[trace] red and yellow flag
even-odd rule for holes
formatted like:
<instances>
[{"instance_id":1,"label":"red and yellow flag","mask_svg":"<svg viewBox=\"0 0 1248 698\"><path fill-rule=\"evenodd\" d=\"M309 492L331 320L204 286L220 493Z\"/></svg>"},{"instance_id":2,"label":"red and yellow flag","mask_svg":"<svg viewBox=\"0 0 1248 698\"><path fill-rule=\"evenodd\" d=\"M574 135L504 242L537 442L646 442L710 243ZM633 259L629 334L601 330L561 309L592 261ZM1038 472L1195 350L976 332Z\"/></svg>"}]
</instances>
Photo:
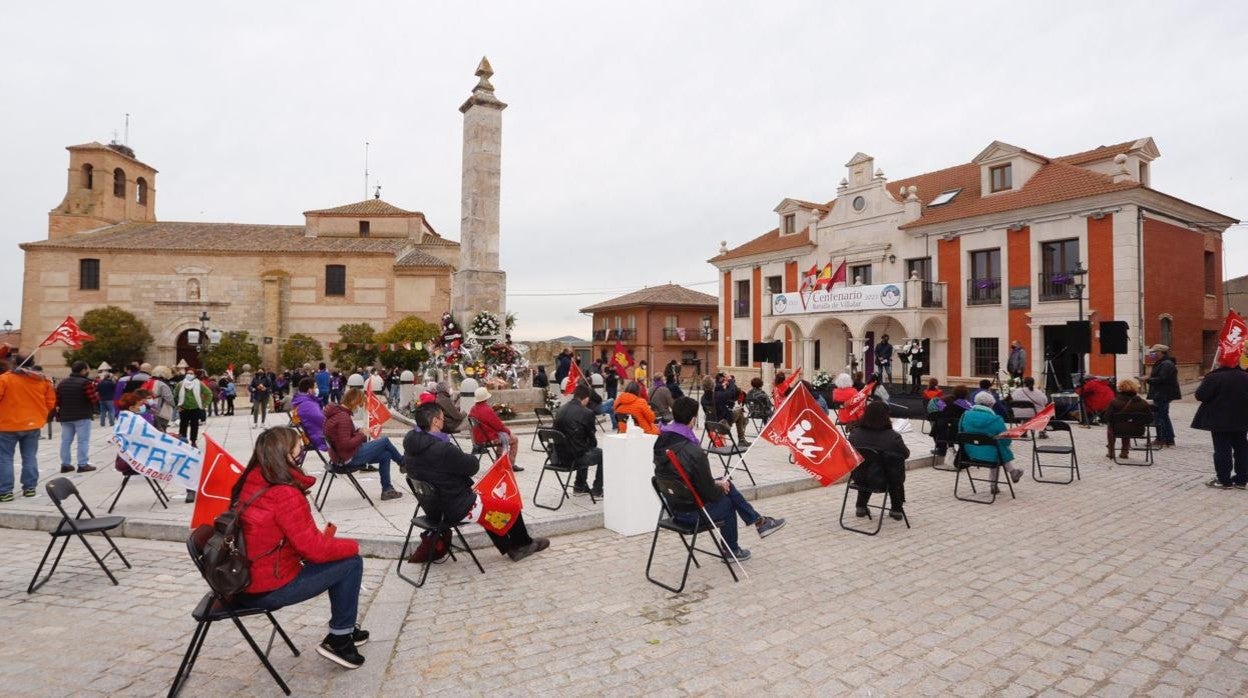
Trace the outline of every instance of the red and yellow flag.
<instances>
[{"instance_id":1,"label":"red and yellow flag","mask_svg":"<svg viewBox=\"0 0 1248 698\"><path fill-rule=\"evenodd\" d=\"M499 535L505 535L516 522L522 509L522 502L517 482L513 473L512 464L508 455L504 454L473 487L481 499L482 509L477 522L489 531Z\"/></svg>"},{"instance_id":2,"label":"red and yellow flag","mask_svg":"<svg viewBox=\"0 0 1248 698\"><path fill-rule=\"evenodd\" d=\"M621 380L627 380L628 376L627 369L632 366L632 362L627 351L621 341L617 340L612 355L610 363L614 368Z\"/></svg>"}]
</instances>

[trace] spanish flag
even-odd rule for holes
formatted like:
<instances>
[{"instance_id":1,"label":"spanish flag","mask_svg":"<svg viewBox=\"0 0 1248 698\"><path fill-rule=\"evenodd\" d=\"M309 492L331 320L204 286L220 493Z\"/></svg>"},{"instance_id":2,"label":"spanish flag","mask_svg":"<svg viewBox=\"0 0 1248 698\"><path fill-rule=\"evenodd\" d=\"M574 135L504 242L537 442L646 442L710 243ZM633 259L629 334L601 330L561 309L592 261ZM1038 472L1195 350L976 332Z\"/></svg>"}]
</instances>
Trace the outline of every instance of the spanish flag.
<instances>
[{"instance_id":1,"label":"spanish flag","mask_svg":"<svg viewBox=\"0 0 1248 698\"><path fill-rule=\"evenodd\" d=\"M846 283L847 268L844 260L834 272L830 261L820 272L818 280L816 284L816 288L824 290L830 290L837 283Z\"/></svg>"}]
</instances>

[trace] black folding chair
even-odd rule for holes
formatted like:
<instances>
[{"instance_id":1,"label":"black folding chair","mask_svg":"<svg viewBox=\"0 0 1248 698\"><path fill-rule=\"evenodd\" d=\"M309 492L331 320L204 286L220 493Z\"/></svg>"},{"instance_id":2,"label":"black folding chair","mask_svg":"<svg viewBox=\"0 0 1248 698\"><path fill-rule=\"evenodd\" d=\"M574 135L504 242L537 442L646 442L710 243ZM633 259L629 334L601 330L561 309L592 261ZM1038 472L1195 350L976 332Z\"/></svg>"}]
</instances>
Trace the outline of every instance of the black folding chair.
<instances>
[{"instance_id":1,"label":"black folding chair","mask_svg":"<svg viewBox=\"0 0 1248 698\"><path fill-rule=\"evenodd\" d=\"M549 428L553 426L553 414L550 409L543 407L536 407L534 411L537 423L533 437L531 441L531 451L535 451L540 452L542 449L538 447L539 441L537 431L545 428Z\"/></svg>"},{"instance_id":2,"label":"black folding chair","mask_svg":"<svg viewBox=\"0 0 1248 698\"><path fill-rule=\"evenodd\" d=\"M575 476L580 466L573 462L568 462L560 455L572 452L567 436L554 428L543 428L536 431L546 455L533 496L533 504L537 507L553 511L560 509L569 498L568 490L574 486ZM541 504L538 500L538 496L544 476L548 470L553 473L561 488L561 494L558 504L554 506ZM596 504L596 497L590 492L591 502Z\"/></svg>"},{"instance_id":3,"label":"black folding chair","mask_svg":"<svg viewBox=\"0 0 1248 698\"><path fill-rule=\"evenodd\" d=\"M318 485L313 502L318 511L322 511L327 500L334 481L338 477L345 477L361 497L371 506L376 506L355 477L355 473L363 470L363 468L325 460L324 456L316 449L310 449L316 452L325 464L325 470Z\"/></svg>"},{"instance_id":4,"label":"black folding chair","mask_svg":"<svg viewBox=\"0 0 1248 698\"><path fill-rule=\"evenodd\" d=\"M132 477L137 477L145 480L155 495L158 503L164 508L168 508L169 497L160 485L153 480L133 472L123 475L122 483L115 497L106 513L112 513L127 485L129 481Z\"/></svg>"},{"instance_id":5,"label":"black folding chair","mask_svg":"<svg viewBox=\"0 0 1248 698\"><path fill-rule=\"evenodd\" d=\"M1037 482L1052 484L1070 484L1076 479L1081 479L1073 435L1069 424L1063 421L1051 420L1048 426L1048 431L1055 432L1064 432L1068 435L1066 442L1040 445L1037 441L1038 433L1033 432L1031 438L1033 447L1032 460L1032 479ZM1065 480L1055 479L1046 479L1043 472L1045 467L1068 470L1068 476ZM1064 456L1065 463L1041 463L1041 454Z\"/></svg>"},{"instance_id":6,"label":"black folding chair","mask_svg":"<svg viewBox=\"0 0 1248 698\"><path fill-rule=\"evenodd\" d=\"M26 591L31 594L46 583L55 572L71 537L78 538L115 586L118 582L103 560L115 552L127 568L132 567L107 532L121 526L125 521L125 517L119 516L95 517L71 481L63 477L58 477L46 483L45 487L49 496L61 514L62 519L49 534L51 539ZM100 533L112 549L102 557L98 555L84 535L91 533ZM39 576L58 537L63 539L57 555L47 575L40 581ZM71 518L64 506L64 501L72 495L80 504L77 513Z\"/></svg>"},{"instance_id":7,"label":"black folding chair","mask_svg":"<svg viewBox=\"0 0 1248 698\"><path fill-rule=\"evenodd\" d=\"M1111 418L1111 427L1115 440L1123 438L1130 438L1130 451L1144 451L1145 457L1144 462L1135 462L1128 459L1120 459L1119 450L1116 445L1111 449L1113 453L1113 460L1115 464L1137 466L1151 466L1153 462L1153 454L1155 439L1155 423L1152 414L1140 412L1117 412Z\"/></svg>"},{"instance_id":8,"label":"black folding chair","mask_svg":"<svg viewBox=\"0 0 1248 698\"><path fill-rule=\"evenodd\" d=\"M691 564L700 567L695 555L695 550L719 559L727 566L734 582L740 581L732 564L732 558L719 549L713 551L697 547L698 535L704 532L712 532L712 538L717 544L723 538L719 534L719 522L710 519L703 508L699 507L693 494L681 479L652 477L652 485L661 504L646 568L646 576L648 581L674 593L681 593L686 584ZM655 578L651 572L660 530L668 530L678 534L686 551L683 574L678 586L671 586ZM694 523L685 523L675 515L678 510L696 516Z\"/></svg>"},{"instance_id":9,"label":"black folding chair","mask_svg":"<svg viewBox=\"0 0 1248 698\"><path fill-rule=\"evenodd\" d=\"M745 402L746 415L750 424L754 427L756 435L761 437L761 433L767 422L769 417L769 402L764 398L759 398L747 398Z\"/></svg>"},{"instance_id":10,"label":"black folding chair","mask_svg":"<svg viewBox=\"0 0 1248 698\"><path fill-rule=\"evenodd\" d=\"M724 467L725 477L730 471L730 463L734 456L740 459L742 468L750 479L752 485L756 486L756 482L744 457L745 449L735 439L729 426L720 421L708 420L705 428L703 449L706 453L716 455Z\"/></svg>"},{"instance_id":11,"label":"black folding chair","mask_svg":"<svg viewBox=\"0 0 1248 698\"><path fill-rule=\"evenodd\" d=\"M864 459L852 472L847 480L839 522L842 529L871 536L878 534L881 529L886 512L889 508L889 493L886 476L881 472L876 473L871 470L886 468L890 455L874 449L858 448L859 453ZM866 504L868 521L873 518L870 513L870 509L878 509L879 513L874 530L865 529L847 525L845 518L850 491L860 492L865 491L874 494L884 494L880 504ZM902 516L907 528L911 528L903 507Z\"/></svg>"},{"instance_id":12,"label":"black folding chair","mask_svg":"<svg viewBox=\"0 0 1248 698\"><path fill-rule=\"evenodd\" d=\"M1012 419L1006 420L1016 424L1019 424L1034 417L1037 411L1035 404L1027 400L1007 400L1006 404L1010 411Z\"/></svg>"},{"instance_id":13,"label":"black folding chair","mask_svg":"<svg viewBox=\"0 0 1248 698\"><path fill-rule=\"evenodd\" d=\"M396 567L396 574L416 588L422 587L434 561L433 550L425 560L419 582L402 573L402 565L407 559L413 533L417 529L429 532L436 539L449 531L458 536L460 543L459 551L467 552L482 574L484 570L471 547L467 542L459 528L460 522L447 522L444 515L432 516L430 512L439 510L436 488L426 482L414 479L409 476L406 481L418 503L411 520L407 534ZM455 555L456 545L453 538L447 552L452 560L457 560ZM426 512L423 516L419 514L422 509Z\"/></svg>"},{"instance_id":14,"label":"black folding chair","mask_svg":"<svg viewBox=\"0 0 1248 698\"><path fill-rule=\"evenodd\" d=\"M933 416L931 433L934 440L945 444L946 454L953 448L953 456L952 461L944 461L937 463L934 455L931 469L951 472L955 472L959 469L955 465L957 459L958 451L956 446L959 427L958 420L937 413ZM950 462L949 466L943 463Z\"/></svg>"},{"instance_id":15,"label":"black folding chair","mask_svg":"<svg viewBox=\"0 0 1248 698\"><path fill-rule=\"evenodd\" d=\"M954 464L957 471L954 493L956 499L973 503L990 504L994 502L999 492L998 482L1000 471L1005 465L1001 458L997 439L992 436L981 434L959 433L957 439L958 449ZM964 497L959 494L959 486L964 472L973 494L978 494L975 482L990 483L990 500L974 497ZM991 447L995 460L978 460L967 454L967 445ZM977 478L971 468L989 468L990 478ZM1012 480L1008 473L1004 479L1010 491L1011 498L1016 498L1012 485Z\"/></svg>"},{"instance_id":16,"label":"black folding chair","mask_svg":"<svg viewBox=\"0 0 1248 698\"><path fill-rule=\"evenodd\" d=\"M291 690L269 660L268 656L276 636L280 635L295 657L301 654L269 610L250 605L243 598L229 599L219 593L209 584L209 590L193 610L191 615L197 624L167 697L174 698L181 691L190 675L212 623L227 619L231 620L272 677L286 695L291 695ZM191 533L187 541L187 550L198 571L204 575L204 547L213 533L213 526L204 523ZM241 617L264 615L272 625L272 631L266 648L262 651L253 637L242 622ZM208 578L203 576L207 584Z\"/></svg>"},{"instance_id":17,"label":"black folding chair","mask_svg":"<svg viewBox=\"0 0 1248 698\"><path fill-rule=\"evenodd\" d=\"M500 441L484 442L477 441L476 436L479 426L479 422L474 418L470 416L466 418L469 425L472 442L472 446L471 455L475 457L479 464L483 456L489 455L496 459L501 456L501 450L502 446Z\"/></svg>"}]
</instances>

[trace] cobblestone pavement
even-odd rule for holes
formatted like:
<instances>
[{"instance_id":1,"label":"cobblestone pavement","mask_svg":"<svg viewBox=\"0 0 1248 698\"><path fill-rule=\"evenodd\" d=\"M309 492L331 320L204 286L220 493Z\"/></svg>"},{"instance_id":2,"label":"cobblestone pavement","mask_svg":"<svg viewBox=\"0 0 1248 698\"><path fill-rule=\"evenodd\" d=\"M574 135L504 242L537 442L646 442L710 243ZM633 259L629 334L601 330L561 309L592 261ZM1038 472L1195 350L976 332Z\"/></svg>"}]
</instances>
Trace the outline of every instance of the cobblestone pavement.
<instances>
[{"instance_id":1,"label":"cobblestone pavement","mask_svg":"<svg viewBox=\"0 0 1248 698\"><path fill-rule=\"evenodd\" d=\"M356 672L342 672L311 651L324 631L328 604L322 599L276 614L304 653L296 659L277 647L272 657L297 694L675 694L702 693L797 695L1244 695L1248 690L1248 492L1206 489L1211 470L1207 436L1184 429L1193 407L1190 401L1175 408L1180 448L1164 451L1153 468L1114 466L1103 457L1103 432L1078 429L1083 479L1068 487L1020 481L1017 496L985 507L952 499L953 473L922 469L909 472L907 509L913 529L888 519L877 538L842 532L836 524L843 490L837 486L763 499L757 506L766 514L789 517L788 527L763 542L743 531L743 544L753 550L748 580L735 585L723 568L709 561L693 571L685 594L672 595L647 582L643 574L651 536L623 538L601 529L554 538L551 549L517 564L483 549L484 576L464 560L435 567L426 586L416 591L394 575L392 561L367 560L361 612L375 639L363 649L368 663ZM69 549L66 566L35 595L24 590L48 536L34 531L0 530L7 562L0 570L0 655L9 692L28 695L158 694L167 690L193 627L188 613L204 590L178 543L122 539L136 569L119 572L121 586L112 588L76 542ZM232 627L214 628L184 695L277 694L276 688ZM680 544L662 536L655 570L668 578L678 574Z\"/></svg>"}]
</instances>

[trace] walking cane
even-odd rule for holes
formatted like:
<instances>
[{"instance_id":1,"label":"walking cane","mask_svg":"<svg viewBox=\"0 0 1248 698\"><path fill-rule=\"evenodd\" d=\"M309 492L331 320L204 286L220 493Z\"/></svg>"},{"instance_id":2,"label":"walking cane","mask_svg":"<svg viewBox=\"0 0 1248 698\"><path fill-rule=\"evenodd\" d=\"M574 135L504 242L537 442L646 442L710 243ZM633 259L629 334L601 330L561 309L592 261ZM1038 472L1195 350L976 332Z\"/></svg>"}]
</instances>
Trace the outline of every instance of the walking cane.
<instances>
[{"instance_id":1,"label":"walking cane","mask_svg":"<svg viewBox=\"0 0 1248 698\"><path fill-rule=\"evenodd\" d=\"M718 526L710 516L701 497L693 486L691 481L680 462L672 451L668 448L666 455L694 499L695 503L707 521L711 523L710 532L715 543L719 546L721 550L725 550L736 564L745 578L749 579L748 574L734 552L722 539L718 532Z\"/></svg>"}]
</instances>

